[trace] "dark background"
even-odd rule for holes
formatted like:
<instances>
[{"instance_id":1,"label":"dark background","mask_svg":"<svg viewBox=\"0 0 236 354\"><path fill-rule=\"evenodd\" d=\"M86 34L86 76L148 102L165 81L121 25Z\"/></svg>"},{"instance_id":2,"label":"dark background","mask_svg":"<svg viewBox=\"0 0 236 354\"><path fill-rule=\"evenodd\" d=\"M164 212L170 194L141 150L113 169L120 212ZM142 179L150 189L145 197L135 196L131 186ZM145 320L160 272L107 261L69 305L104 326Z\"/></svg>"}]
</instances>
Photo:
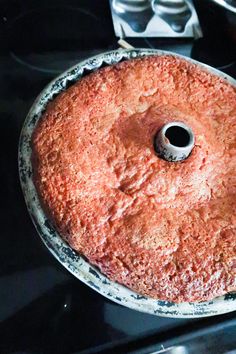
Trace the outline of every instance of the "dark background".
<instances>
[{"instance_id":1,"label":"dark background","mask_svg":"<svg viewBox=\"0 0 236 354\"><path fill-rule=\"evenodd\" d=\"M218 323L234 322L234 314L219 316L215 318L200 320L167 319L144 314L122 307L104 298L77 280L60 265L47 250L41 241L29 218L23 198L18 177L17 152L19 136L22 124L35 98L46 85L50 81L57 75L80 60L89 56L117 48L117 39L114 34L109 5L106 0L66 1L0 1L0 138L1 143L0 156L1 166L0 170L1 182L0 224L1 228L0 263L0 353L56 353L91 352L106 348L110 352L127 352L135 345L139 347L161 342L199 328L207 328ZM189 56L219 68L236 78L235 47L222 30L222 24L224 20L218 12L208 7L206 12L206 2L196 1L205 37L196 41L189 39L127 39L134 47L150 47L169 50ZM224 349L234 347L234 339L232 335L236 327L224 331L227 344ZM217 349L214 353L222 352L223 347Z\"/></svg>"}]
</instances>

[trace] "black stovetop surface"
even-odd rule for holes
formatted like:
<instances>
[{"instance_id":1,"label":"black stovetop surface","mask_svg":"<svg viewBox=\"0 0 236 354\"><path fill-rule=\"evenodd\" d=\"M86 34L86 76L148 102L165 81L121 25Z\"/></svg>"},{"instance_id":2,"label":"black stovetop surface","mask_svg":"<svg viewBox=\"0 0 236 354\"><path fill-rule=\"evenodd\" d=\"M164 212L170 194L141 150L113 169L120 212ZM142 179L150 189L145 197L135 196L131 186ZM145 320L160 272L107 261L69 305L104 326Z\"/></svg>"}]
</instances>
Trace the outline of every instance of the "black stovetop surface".
<instances>
[{"instance_id":1,"label":"black stovetop surface","mask_svg":"<svg viewBox=\"0 0 236 354\"><path fill-rule=\"evenodd\" d=\"M0 1L0 123L1 147L0 151L1 171L1 202L0 291L0 353L67 353L96 351L104 346L114 346L118 343L136 342L151 335L158 337L160 333L173 333L173 329L182 327L184 331L197 323L202 326L232 318L232 315L219 316L215 319L193 320L168 319L140 313L112 303L77 280L56 261L42 243L29 217L23 198L18 177L17 156L18 139L23 122L34 100L47 83L64 70L84 58L100 52L117 48L117 39L114 35L108 1L103 0L65 1L25 1L15 0L13 1ZM219 51L219 41L205 38L195 42L190 39L128 39L130 43L137 47L151 47L169 50L199 59L217 67L236 77L236 66L233 62L236 58L224 40Z\"/></svg>"}]
</instances>

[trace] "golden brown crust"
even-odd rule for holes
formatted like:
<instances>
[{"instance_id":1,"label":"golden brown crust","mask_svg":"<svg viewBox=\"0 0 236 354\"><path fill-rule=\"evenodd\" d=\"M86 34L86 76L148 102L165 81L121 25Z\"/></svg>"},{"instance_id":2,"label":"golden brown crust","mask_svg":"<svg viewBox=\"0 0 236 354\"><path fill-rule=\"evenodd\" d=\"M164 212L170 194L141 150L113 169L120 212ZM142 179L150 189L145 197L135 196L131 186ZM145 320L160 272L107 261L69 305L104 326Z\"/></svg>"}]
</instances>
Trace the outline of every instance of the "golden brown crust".
<instances>
[{"instance_id":1,"label":"golden brown crust","mask_svg":"<svg viewBox=\"0 0 236 354\"><path fill-rule=\"evenodd\" d=\"M32 144L34 161L34 179L43 204L63 238L76 250L80 252L101 269L108 277L129 287L135 291L152 297L176 302L208 300L236 289L236 93L235 89L219 78L182 59L171 56L155 56L123 62L97 71L84 78L57 97L47 108L35 131ZM174 120L183 121L193 128L196 139L196 144L190 157L182 163L170 163L158 158L153 147L153 138L157 130L164 124Z\"/></svg>"}]
</instances>

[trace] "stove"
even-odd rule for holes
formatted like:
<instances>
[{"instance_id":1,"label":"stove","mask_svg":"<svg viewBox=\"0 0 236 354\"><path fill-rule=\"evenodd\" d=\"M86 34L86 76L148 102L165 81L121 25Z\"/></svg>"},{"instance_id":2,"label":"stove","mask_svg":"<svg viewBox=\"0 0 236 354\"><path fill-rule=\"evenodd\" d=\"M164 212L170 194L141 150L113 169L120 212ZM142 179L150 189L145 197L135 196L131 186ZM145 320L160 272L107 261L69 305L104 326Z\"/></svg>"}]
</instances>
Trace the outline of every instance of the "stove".
<instances>
[{"instance_id":1,"label":"stove","mask_svg":"<svg viewBox=\"0 0 236 354\"><path fill-rule=\"evenodd\" d=\"M236 314L231 314L198 320L167 319L137 312L111 302L77 280L54 259L43 244L31 222L23 198L18 177L17 154L19 134L25 118L35 98L46 85L57 75L80 60L95 54L118 48L117 40L113 28L109 2L104 0L54 0L48 1L24 0L2 0L0 4L0 41L1 45L0 64L1 173L1 203L0 294L0 353L93 353L97 352L118 353L151 353L173 345L202 344L202 352L209 347L209 337L214 341L214 353L222 353L236 348L236 341L233 335L236 329ZM134 47L163 49L192 57L219 68L236 78L236 56L234 47L226 41L220 41L221 35L218 25L214 36L195 39L191 38L125 38ZM206 348L196 335L207 336ZM201 1L196 1L196 9L201 15ZM221 339L221 346L217 341L214 331L218 331ZM187 353L191 353L190 345Z\"/></svg>"}]
</instances>

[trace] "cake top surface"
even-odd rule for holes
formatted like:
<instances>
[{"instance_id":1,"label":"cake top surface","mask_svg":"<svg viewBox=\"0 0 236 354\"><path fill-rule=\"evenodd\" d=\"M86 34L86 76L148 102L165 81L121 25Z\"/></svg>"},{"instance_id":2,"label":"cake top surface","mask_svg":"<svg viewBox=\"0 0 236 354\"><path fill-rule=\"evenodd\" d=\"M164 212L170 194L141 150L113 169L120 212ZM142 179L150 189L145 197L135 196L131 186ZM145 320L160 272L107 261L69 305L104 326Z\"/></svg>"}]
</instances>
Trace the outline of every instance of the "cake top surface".
<instances>
[{"instance_id":1,"label":"cake top surface","mask_svg":"<svg viewBox=\"0 0 236 354\"><path fill-rule=\"evenodd\" d=\"M236 93L236 89L223 80L182 59L170 55L149 57L126 61L119 64L101 69L85 77L59 95L48 106L34 133L32 144L33 150L34 180L43 205L55 226L72 247L101 269L108 277L125 285L139 293L161 299L178 302L207 300L236 289ZM153 142L155 134L163 125L173 121L181 121L191 127L195 135L195 146L189 158L182 162L171 163L159 158L154 149Z\"/></svg>"}]
</instances>

